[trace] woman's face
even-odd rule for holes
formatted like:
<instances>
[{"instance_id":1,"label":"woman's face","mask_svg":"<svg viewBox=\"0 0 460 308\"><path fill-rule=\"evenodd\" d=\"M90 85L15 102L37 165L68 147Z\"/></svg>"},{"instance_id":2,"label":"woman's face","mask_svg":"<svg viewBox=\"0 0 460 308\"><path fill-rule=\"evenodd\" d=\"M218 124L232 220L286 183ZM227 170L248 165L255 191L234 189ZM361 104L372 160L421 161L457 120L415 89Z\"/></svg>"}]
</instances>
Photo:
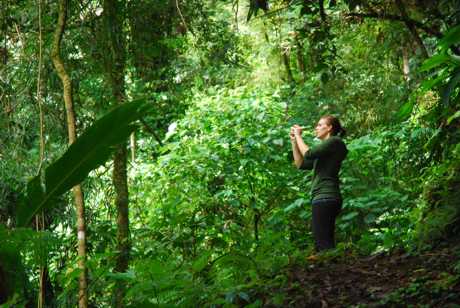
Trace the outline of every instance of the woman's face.
<instances>
[{"instance_id":1,"label":"woman's face","mask_svg":"<svg viewBox=\"0 0 460 308\"><path fill-rule=\"evenodd\" d=\"M330 136L330 134L332 131L332 126L328 124L326 119L320 119L315 128L315 133L317 138L322 139L324 139Z\"/></svg>"}]
</instances>

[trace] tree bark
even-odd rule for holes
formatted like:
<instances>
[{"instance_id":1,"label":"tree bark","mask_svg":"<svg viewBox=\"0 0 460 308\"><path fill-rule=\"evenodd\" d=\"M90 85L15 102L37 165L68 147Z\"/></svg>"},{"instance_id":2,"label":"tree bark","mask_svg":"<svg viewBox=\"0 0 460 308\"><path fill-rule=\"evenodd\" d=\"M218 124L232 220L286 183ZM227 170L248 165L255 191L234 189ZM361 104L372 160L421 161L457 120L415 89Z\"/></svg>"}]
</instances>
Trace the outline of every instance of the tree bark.
<instances>
[{"instance_id":1,"label":"tree bark","mask_svg":"<svg viewBox=\"0 0 460 308\"><path fill-rule=\"evenodd\" d=\"M44 160L45 149L44 126L44 114L42 106L42 74L41 76L43 59L42 46L42 24L41 20L42 10L41 0L37 0L38 18L38 44L39 46L37 76L37 102L39 109L39 123L40 149L39 162L37 174L40 174ZM46 283L49 276L48 274L47 263L39 265L39 287L37 308L41 308L45 307L46 301L47 285ZM41 213L36 216L36 225L37 231L45 230L45 224L44 213L42 210Z\"/></svg>"},{"instance_id":2,"label":"tree bark","mask_svg":"<svg viewBox=\"0 0 460 308\"><path fill-rule=\"evenodd\" d=\"M288 51L284 50L282 50L282 57L283 61L286 71L289 83L295 83L295 80L293 76L290 64L290 59L289 55L290 55Z\"/></svg>"},{"instance_id":3,"label":"tree bark","mask_svg":"<svg viewBox=\"0 0 460 308\"><path fill-rule=\"evenodd\" d=\"M59 13L58 20L54 34L53 45L51 56L56 71L63 85L63 92L66 114L69 144L75 143L76 138L76 123L72 97L72 85L71 80L65 69L63 62L60 55L60 46L65 28L66 24L67 16L68 0L59 0ZM79 278L79 291L78 304L80 308L86 308L88 304L87 285L86 252L86 235L84 201L83 192L80 185L76 185L73 189L74 200L77 214L77 228L78 250L78 267L81 272Z\"/></svg>"},{"instance_id":4,"label":"tree bark","mask_svg":"<svg viewBox=\"0 0 460 308\"><path fill-rule=\"evenodd\" d=\"M130 139L131 157L131 162L133 162L135 161L136 153L136 135L134 131L132 134L131 132Z\"/></svg>"},{"instance_id":5,"label":"tree bark","mask_svg":"<svg viewBox=\"0 0 460 308\"><path fill-rule=\"evenodd\" d=\"M297 48L296 52L297 54L297 60L298 66L301 76L302 83L306 81L306 73L304 57L303 52L303 47L298 37L296 35L295 39L295 43Z\"/></svg>"},{"instance_id":6,"label":"tree bark","mask_svg":"<svg viewBox=\"0 0 460 308\"><path fill-rule=\"evenodd\" d=\"M106 28L106 43L110 52L108 53L106 72L106 79L111 89L112 95L117 104L123 104L125 99L125 41L123 29L123 15L124 9L117 0L104 0L104 21ZM129 198L127 174L127 151L126 142L117 147L114 159L114 163L112 179L116 194L115 201L117 212L117 246L118 254L116 258L115 272L126 272L128 268L131 246L129 232ZM123 301L126 287L124 281L117 281L115 286L114 303L114 307L124 307Z\"/></svg>"},{"instance_id":7,"label":"tree bark","mask_svg":"<svg viewBox=\"0 0 460 308\"><path fill-rule=\"evenodd\" d=\"M256 242L259 242L259 224L261 217L260 211L256 209L254 209L254 221L253 219L254 227L254 238Z\"/></svg>"},{"instance_id":8,"label":"tree bark","mask_svg":"<svg viewBox=\"0 0 460 308\"><path fill-rule=\"evenodd\" d=\"M326 17L327 19L324 6L324 0L318 0L318 2L320 14L321 19L324 24L326 21Z\"/></svg>"},{"instance_id":9,"label":"tree bark","mask_svg":"<svg viewBox=\"0 0 460 308\"><path fill-rule=\"evenodd\" d=\"M403 68L404 79L407 81L411 80L410 79L410 72L409 59L408 48L405 46L403 46L402 49Z\"/></svg>"}]
</instances>

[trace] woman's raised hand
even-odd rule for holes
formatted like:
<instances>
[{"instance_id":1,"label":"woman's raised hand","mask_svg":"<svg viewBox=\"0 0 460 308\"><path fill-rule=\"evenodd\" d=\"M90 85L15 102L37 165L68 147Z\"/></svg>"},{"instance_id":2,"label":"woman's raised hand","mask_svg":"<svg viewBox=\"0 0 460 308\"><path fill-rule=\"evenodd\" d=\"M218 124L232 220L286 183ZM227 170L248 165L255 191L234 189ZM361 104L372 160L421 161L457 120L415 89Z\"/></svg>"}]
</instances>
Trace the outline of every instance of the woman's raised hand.
<instances>
[{"instance_id":1,"label":"woman's raised hand","mask_svg":"<svg viewBox=\"0 0 460 308\"><path fill-rule=\"evenodd\" d=\"M295 142L295 129L293 125L290 130L290 138L292 142Z\"/></svg>"},{"instance_id":2,"label":"woman's raised hand","mask_svg":"<svg viewBox=\"0 0 460 308\"><path fill-rule=\"evenodd\" d=\"M292 128L294 129L294 135L296 135L301 136L302 134L302 129L300 125L295 124Z\"/></svg>"}]
</instances>

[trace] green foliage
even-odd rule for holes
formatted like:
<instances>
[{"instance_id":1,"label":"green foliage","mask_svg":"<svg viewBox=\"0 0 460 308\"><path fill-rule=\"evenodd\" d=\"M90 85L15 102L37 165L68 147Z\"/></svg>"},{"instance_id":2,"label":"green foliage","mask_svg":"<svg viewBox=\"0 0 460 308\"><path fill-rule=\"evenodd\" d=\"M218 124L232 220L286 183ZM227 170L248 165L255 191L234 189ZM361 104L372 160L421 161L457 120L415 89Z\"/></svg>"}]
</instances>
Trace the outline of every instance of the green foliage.
<instances>
[{"instance_id":1,"label":"green foliage","mask_svg":"<svg viewBox=\"0 0 460 308\"><path fill-rule=\"evenodd\" d=\"M338 221L339 236L346 235L345 239L357 242L362 250L368 252L383 249L389 249L401 245L410 245L410 233L413 227L411 220L411 211L416 204L411 198L421 192L417 190L416 182L404 182L405 178L414 176L418 173L406 173L413 169L405 169L410 165L423 167L424 161L417 158L424 153L416 153L415 148L423 144L427 137L423 134L418 134L405 128L395 129L393 131L387 130L351 140L348 145L349 154L343 166L342 179L342 188L344 195L343 211Z\"/></svg>"},{"instance_id":2,"label":"green foliage","mask_svg":"<svg viewBox=\"0 0 460 308\"><path fill-rule=\"evenodd\" d=\"M388 17L401 13L393 3L373 1L371 6L365 1L262 1L184 1L144 0L120 3L119 13L127 17L122 31L126 36L126 100L148 98L156 114L148 114L145 103L129 103L96 120L108 107L100 104L110 96L103 73L111 52L107 42L101 2L76 3L69 10L69 20L62 51L73 82L78 131L85 131L75 144L67 148L60 83L48 58L54 14L42 16L44 66L42 72L46 151L44 174L34 175L39 159L39 124L36 85L38 54L38 16L35 2L4 1L0 9L2 17L0 44L0 153L0 222L9 228L1 227L0 267L14 278L8 289L11 307L36 297L38 265L47 264L55 294L49 305L77 306L78 276L73 210L50 211L69 200L66 191L83 180L87 212L89 305L104 307L112 303L115 284L123 281L127 288L124 300L127 307L190 306L235 307L288 306L294 285L288 269L295 265L305 266L305 256L313 253L309 194L311 173L298 171L292 164L288 132L294 122L312 128L323 114L338 115L351 137L344 139L350 151L342 169L343 210L337 221L338 248L323 257L325 262L350 252L373 253L402 247L412 249L417 241L427 243L458 234L459 209L459 83L458 35L456 1L435 2L426 8L404 2L410 19L414 19L420 37L433 57L424 62L412 34L401 22L360 16L379 12ZM109 158L113 146L127 139L138 118L143 118L143 130L136 132L133 159L129 160L130 228L132 243L129 270L123 273L113 273L117 253L114 199ZM434 282L413 279L407 289L393 292L381 305L399 305L424 293L437 296L458 283L458 277L447 273ZM19 226L26 226L42 208L49 217L48 232L12 228L15 208ZM410 68L408 80L402 73L404 51ZM26 178L30 178L19 206L16 199ZM56 3L42 3L44 10L54 10ZM439 30L446 33L441 40L431 34ZM315 143L309 130L306 135L308 145ZM251 23L238 22L251 17Z\"/></svg>"},{"instance_id":3,"label":"green foliage","mask_svg":"<svg viewBox=\"0 0 460 308\"><path fill-rule=\"evenodd\" d=\"M421 89L427 93L434 90L438 90L440 99L426 109L420 118L426 123L438 126L424 146L432 152L431 156L440 162L432 165L424 171L424 188L420 199L420 203L414 213L418 220L416 228L416 233L420 246L433 243L441 238L447 237L453 232L457 232L455 225L460 215L458 203L460 198L458 194L459 160L459 145L458 122L460 67L460 60L454 52L460 41L458 34L460 26L456 26L449 30L438 43L437 54L425 61L421 68L422 71L432 71L431 77L423 83Z\"/></svg>"},{"instance_id":4,"label":"green foliage","mask_svg":"<svg viewBox=\"0 0 460 308\"><path fill-rule=\"evenodd\" d=\"M460 216L460 184L459 180L460 174L460 146L456 146L452 159L442 164L434 166L427 171L425 175L425 184L423 193L417 213L419 219L416 230L420 244L433 243L442 238L447 238L451 234L459 231L457 226Z\"/></svg>"},{"instance_id":5,"label":"green foliage","mask_svg":"<svg viewBox=\"0 0 460 308\"><path fill-rule=\"evenodd\" d=\"M397 122L397 113L400 109L410 90L409 85L404 83L402 79L398 53L392 48L398 43L396 33L401 30L394 25L376 22L371 22L360 25L352 25L344 32L344 21L336 20L329 31L337 38L332 39L335 55L327 61L328 65L319 70L309 69L307 82L296 86L296 94L292 99L292 112L294 116L301 115L304 119L308 117L308 121L315 121L320 116L327 113L339 115L350 132L355 135L359 136L367 134L382 126L386 128L389 125ZM316 51L310 51L309 40L304 43L309 53L314 55ZM318 65L318 60L311 59L312 65ZM387 44L386 48L381 48L382 40ZM395 33L394 38L389 33ZM384 38L383 33L388 33ZM310 48L315 48L316 44Z\"/></svg>"},{"instance_id":6,"label":"green foliage","mask_svg":"<svg viewBox=\"0 0 460 308\"><path fill-rule=\"evenodd\" d=\"M169 68L174 60L176 55L184 52L186 40L184 26L180 24L180 17L172 13L174 8L169 1L153 1L143 0L129 3L127 8L129 24L131 29L130 48L133 53L134 66L136 70L136 75L145 81L154 81L160 83L158 86L164 87L166 85L160 84L161 80L166 80L169 72ZM155 7L155 9L150 8Z\"/></svg>"},{"instance_id":7,"label":"green foliage","mask_svg":"<svg viewBox=\"0 0 460 308\"><path fill-rule=\"evenodd\" d=\"M459 70L460 64L460 56L452 52L451 48L453 48L460 43L459 35L460 29L460 24L448 31L443 38L438 44L438 53L424 62L421 68L422 71L426 71L435 70L432 78L428 81L429 85L425 84L424 89L428 90L440 85L442 85L441 106L446 108L451 98L454 100L458 94L458 85L460 81L460 74Z\"/></svg>"},{"instance_id":8,"label":"green foliage","mask_svg":"<svg viewBox=\"0 0 460 308\"><path fill-rule=\"evenodd\" d=\"M89 128L73 143L62 157L46 168L43 188L41 181L41 173L27 183L27 193L25 198L20 205L17 212L17 226L26 226L30 221L34 215L44 208L49 209L55 206L55 199L82 181L88 174L92 170L105 163L112 151L114 145L123 142L135 128L132 123L143 116L146 110L146 104L144 102L130 103L119 106L97 121Z\"/></svg>"},{"instance_id":9,"label":"green foliage","mask_svg":"<svg viewBox=\"0 0 460 308\"><path fill-rule=\"evenodd\" d=\"M58 242L56 237L50 232L35 232L29 229L21 229L9 230L0 223L0 236L3 240L0 244L0 285L2 289L0 294L4 294L9 295L8 303L12 308L16 305L24 305L26 301L32 298L33 292L27 277L32 274L33 269L46 264L53 250L56 249Z\"/></svg>"},{"instance_id":10,"label":"green foliage","mask_svg":"<svg viewBox=\"0 0 460 308\"><path fill-rule=\"evenodd\" d=\"M189 215L194 215L193 222L205 221L210 222L223 219L222 223L229 228L222 234L244 231L240 228L252 219L256 212L263 215L276 206L272 200L273 186L283 174L282 170L289 169L285 136L287 128L282 119L283 105L274 101L268 96L255 98L253 94L243 89L236 89L233 93L217 92L214 96L197 98L200 102L195 110L190 110L186 118L177 123L177 130L167 135L169 143L164 149L168 154L161 157L154 173L161 177L158 185L149 189L153 204L165 206L164 219L175 219L167 214L177 210L184 211L184 219ZM281 193L289 188L280 185L275 189ZM207 234L216 236L223 231L216 230L210 233L208 229ZM217 241L228 241L225 236ZM176 219L183 220L179 214ZM240 99L233 99L237 94Z\"/></svg>"}]
</instances>

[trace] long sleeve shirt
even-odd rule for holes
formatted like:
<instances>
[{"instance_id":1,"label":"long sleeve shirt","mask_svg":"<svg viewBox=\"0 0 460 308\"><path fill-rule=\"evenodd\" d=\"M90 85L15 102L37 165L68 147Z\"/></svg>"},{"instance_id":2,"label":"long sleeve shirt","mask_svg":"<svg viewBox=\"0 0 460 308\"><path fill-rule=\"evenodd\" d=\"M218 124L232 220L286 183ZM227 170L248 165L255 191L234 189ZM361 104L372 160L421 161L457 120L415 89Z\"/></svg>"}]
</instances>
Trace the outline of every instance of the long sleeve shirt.
<instances>
[{"instance_id":1,"label":"long sleeve shirt","mask_svg":"<svg viewBox=\"0 0 460 308\"><path fill-rule=\"evenodd\" d=\"M309 149L303 156L303 162L299 169L309 170L313 170L313 175L311 191L312 200L324 199L328 198L335 199L341 199L339 176L342 161L346 158L348 151L345 144L339 136L332 136L324 140L319 144Z\"/></svg>"}]
</instances>

